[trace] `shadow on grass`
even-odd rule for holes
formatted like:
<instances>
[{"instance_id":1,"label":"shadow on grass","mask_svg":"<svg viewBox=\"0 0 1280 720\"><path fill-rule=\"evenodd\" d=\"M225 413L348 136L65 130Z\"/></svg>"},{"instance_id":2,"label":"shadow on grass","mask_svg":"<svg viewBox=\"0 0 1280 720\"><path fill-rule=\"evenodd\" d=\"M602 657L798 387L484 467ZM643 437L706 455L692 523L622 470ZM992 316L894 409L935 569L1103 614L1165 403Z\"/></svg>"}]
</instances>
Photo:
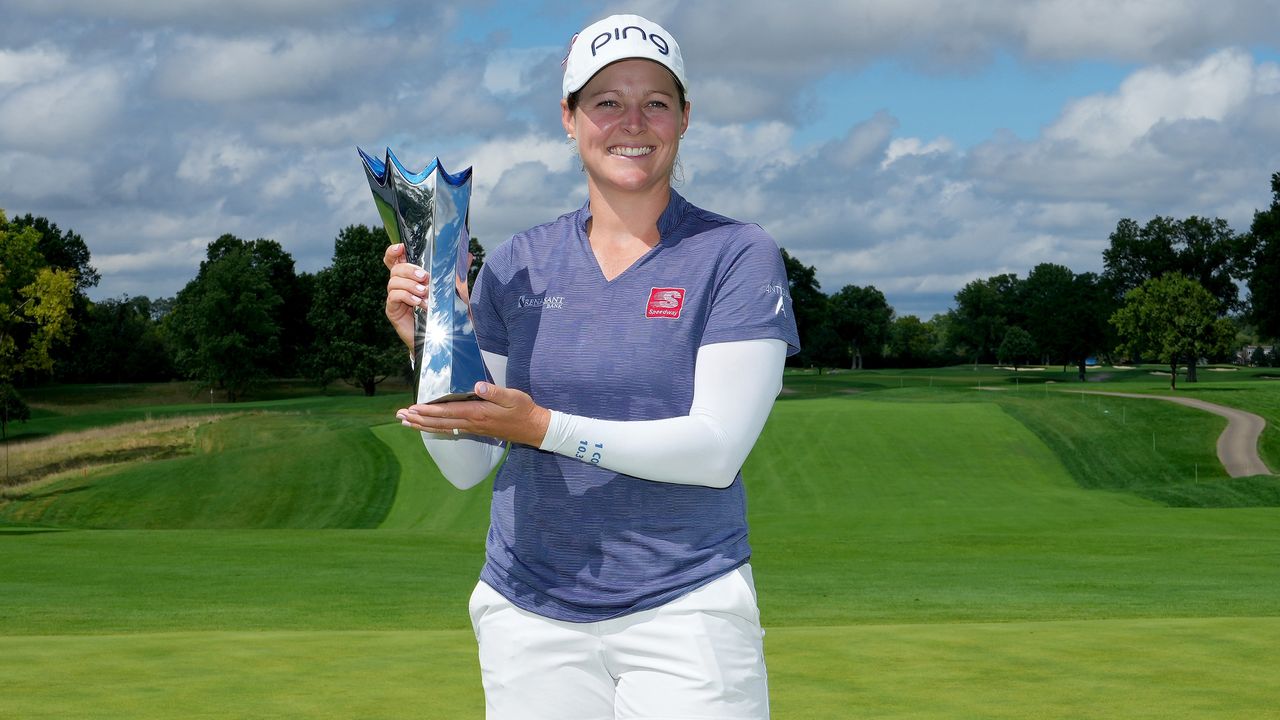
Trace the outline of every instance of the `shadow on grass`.
<instances>
[{"instance_id":1,"label":"shadow on grass","mask_svg":"<svg viewBox=\"0 0 1280 720\"><path fill-rule=\"evenodd\" d=\"M81 485L74 487L61 489L40 493L34 492L18 494L11 497L8 501L16 503L27 502L62 496L85 491L91 489L93 485Z\"/></svg>"},{"instance_id":2,"label":"shadow on grass","mask_svg":"<svg viewBox=\"0 0 1280 720\"><path fill-rule=\"evenodd\" d=\"M68 530L61 528L37 528L17 526L12 527L0 526L0 538L10 536L25 536L30 535L66 532Z\"/></svg>"}]
</instances>

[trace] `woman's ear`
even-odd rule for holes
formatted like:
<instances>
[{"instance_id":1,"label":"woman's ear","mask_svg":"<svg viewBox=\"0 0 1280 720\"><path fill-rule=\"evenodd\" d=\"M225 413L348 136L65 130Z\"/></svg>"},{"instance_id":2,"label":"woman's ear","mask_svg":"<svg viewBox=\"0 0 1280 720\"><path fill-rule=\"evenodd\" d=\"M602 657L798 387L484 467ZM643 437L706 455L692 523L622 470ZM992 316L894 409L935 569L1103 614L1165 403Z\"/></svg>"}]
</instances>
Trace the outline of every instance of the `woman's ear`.
<instances>
[{"instance_id":1,"label":"woman's ear","mask_svg":"<svg viewBox=\"0 0 1280 720\"><path fill-rule=\"evenodd\" d=\"M571 140L576 137L576 128L573 117L573 112L569 107L567 99L562 99L561 103L562 113L562 123L566 133ZM687 122L687 113L686 120Z\"/></svg>"}]
</instances>

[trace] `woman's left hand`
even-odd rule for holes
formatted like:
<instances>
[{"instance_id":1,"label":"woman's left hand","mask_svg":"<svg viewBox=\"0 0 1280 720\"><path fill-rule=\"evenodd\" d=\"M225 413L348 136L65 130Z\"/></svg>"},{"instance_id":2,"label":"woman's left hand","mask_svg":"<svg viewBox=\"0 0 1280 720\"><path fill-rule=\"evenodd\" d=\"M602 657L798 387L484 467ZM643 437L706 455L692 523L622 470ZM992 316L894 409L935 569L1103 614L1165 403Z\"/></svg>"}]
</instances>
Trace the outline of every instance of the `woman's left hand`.
<instances>
[{"instance_id":1,"label":"woman's left hand","mask_svg":"<svg viewBox=\"0 0 1280 720\"><path fill-rule=\"evenodd\" d=\"M512 442L538 447L545 437L550 421L550 411L536 404L528 394L516 389L504 388L485 382L477 382L475 392L483 399L429 404L416 404L397 412L397 416L405 426L425 432L445 435L464 434L488 436Z\"/></svg>"}]
</instances>

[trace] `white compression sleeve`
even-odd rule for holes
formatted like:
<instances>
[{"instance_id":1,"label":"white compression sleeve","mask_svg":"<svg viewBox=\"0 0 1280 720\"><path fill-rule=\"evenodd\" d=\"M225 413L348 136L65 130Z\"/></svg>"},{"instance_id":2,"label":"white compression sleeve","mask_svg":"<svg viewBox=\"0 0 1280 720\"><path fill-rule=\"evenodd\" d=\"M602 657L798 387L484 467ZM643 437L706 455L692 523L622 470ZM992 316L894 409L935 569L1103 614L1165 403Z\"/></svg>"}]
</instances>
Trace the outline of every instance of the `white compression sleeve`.
<instances>
[{"instance_id":1,"label":"white compression sleeve","mask_svg":"<svg viewBox=\"0 0 1280 720\"><path fill-rule=\"evenodd\" d=\"M703 345L697 353L691 409L687 416L648 421L611 421L570 415L552 410L551 424L540 448L602 466L613 471L655 481L723 488L732 483L760 433L779 392L787 347L783 340L765 339Z\"/></svg>"},{"instance_id":2,"label":"white compression sleeve","mask_svg":"<svg viewBox=\"0 0 1280 720\"><path fill-rule=\"evenodd\" d=\"M457 488L465 490L478 484L485 479L502 458L507 444L490 438L479 438L467 435L456 436L421 432L423 443L442 475ZM481 351L484 362L495 384L502 387L506 386L507 356Z\"/></svg>"}]
</instances>

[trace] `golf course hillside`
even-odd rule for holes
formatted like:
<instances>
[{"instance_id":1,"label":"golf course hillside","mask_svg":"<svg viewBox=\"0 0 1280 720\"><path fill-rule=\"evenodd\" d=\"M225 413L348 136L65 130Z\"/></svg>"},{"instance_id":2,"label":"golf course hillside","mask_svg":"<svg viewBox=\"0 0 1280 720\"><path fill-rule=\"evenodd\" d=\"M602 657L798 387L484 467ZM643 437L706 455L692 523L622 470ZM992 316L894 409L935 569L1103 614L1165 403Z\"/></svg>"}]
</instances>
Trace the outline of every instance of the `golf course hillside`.
<instances>
[{"instance_id":1,"label":"golf course hillside","mask_svg":"<svg viewBox=\"0 0 1280 720\"><path fill-rule=\"evenodd\" d=\"M1095 369L1085 384L1054 367L1027 371L964 368L791 374L744 471L775 718L1280 718L1280 687L1272 677L1280 662L1280 479L1273 474L1231 477L1216 454L1224 417L1157 399L1093 394L1168 395L1168 379L1155 368ZM415 434L393 420L405 394L308 396L300 390L276 398L230 405L201 403L165 387L120 386L89 397L59 387L31 393L32 421L9 427L7 476L0 500L0 667L10 690L0 695L0 718L121 717L482 718L483 704L465 604L483 559L489 484L461 493L438 477ZM1256 454L1270 470L1280 470L1280 382L1261 371L1201 368L1201 383L1180 385L1177 394L1251 412L1265 419Z\"/></svg>"}]
</instances>

